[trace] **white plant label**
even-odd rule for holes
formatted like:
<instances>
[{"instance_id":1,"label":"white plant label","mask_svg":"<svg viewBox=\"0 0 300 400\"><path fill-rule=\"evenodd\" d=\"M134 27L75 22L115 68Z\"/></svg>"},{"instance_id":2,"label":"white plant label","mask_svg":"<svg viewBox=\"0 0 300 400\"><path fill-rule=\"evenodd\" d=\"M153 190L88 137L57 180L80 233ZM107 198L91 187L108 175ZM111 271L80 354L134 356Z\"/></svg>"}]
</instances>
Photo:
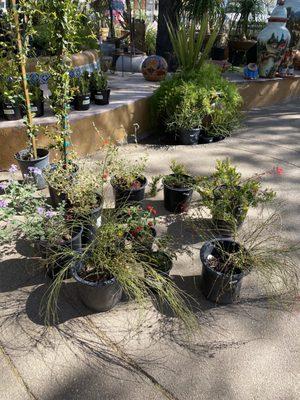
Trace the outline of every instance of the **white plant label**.
<instances>
[{"instance_id":1,"label":"white plant label","mask_svg":"<svg viewBox=\"0 0 300 400\"><path fill-rule=\"evenodd\" d=\"M33 112L37 112L38 110L39 109L35 106L33 107L31 107L31 111Z\"/></svg>"},{"instance_id":2,"label":"white plant label","mask_svg":"<svg viewBox=\"0 0 300 400\"><path fill-rule=\"evenodd\" d=\"M95 99L98 100L103 100L103 95L101 94L97 94L96 96L95 94Z\"/></svg>"},{"instance_id":3,"label":"white plant label","mask_svg":"<svg viewBox=\"0 0 300 400\"><path fill-rule=\"evenodd\" d=\"M5 109L4 112L5 115L11 115L15 114L14 110L12 109Z\"/></svg>"},{"instance_id":4,"label":"white plant label","mask_svg":"<svg viewBox=\"0 0 300 400\"><path fill-rule=\"evenodd\" d=\"M83 105L87 105L90 104L90 99L85 99L87 100L83 100L82 103Z\"/></svg>"},{"instance_id":5,"label":"white plant label","mask_svg":"<svg viewBox=\"0 0 300 400\"><path fill-rule=\"evenodd\" d=\"M97 220L96 221L96 225L98 229L101 225L102 223L102 216L99 216Z\"/></svg>"}]
</instances>

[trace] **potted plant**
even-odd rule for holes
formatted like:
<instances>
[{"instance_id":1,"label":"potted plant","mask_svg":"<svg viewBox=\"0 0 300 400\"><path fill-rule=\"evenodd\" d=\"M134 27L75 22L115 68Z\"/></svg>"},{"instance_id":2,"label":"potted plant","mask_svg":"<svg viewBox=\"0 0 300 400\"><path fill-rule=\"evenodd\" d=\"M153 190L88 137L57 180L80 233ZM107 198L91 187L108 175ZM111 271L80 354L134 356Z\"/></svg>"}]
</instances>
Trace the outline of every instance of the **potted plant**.
<instances>
[{"instance_id":1,"label":"potted plant","mask_svg":"<svg viewBox=\"0 0 300 400\"><path fill-rule=\"evenodd\" d=\"M119 301L123 292L130 299L134 299L140 306L142 310L148 307L149 293L149 288L154 288L159 299L163 302L167 302L176 316L182 320L187 328L194 328L197 323L195 317L184 302L181 294L172 281L157 273L150 263L142 259L141 254L133 250L131 246L124 246L123 238L128 228L125 224L120 224L113 209L109 216L98 231L95 241L86 251L76 256L71 264L74 278L77 283L79 296L84 304L92 310L100 312L107 311L114 307ZM53 319L60 287L62 280L58 277L49 289L49 295L46 307L46 320Z\"/></svg>"},{"instance_id":2,"label":"potted plant","mask_svg":"<svg viewBox=\"0 0 300 400\"><path fill-rule=\"evenodd\" d=\"M42 258L48 258L47 269L48 273L52 276L56 275L61 268L67 263L68 257L64 255L64 251L69 251L81 252L81 237L83 229L79 223L66 217L66 211L63 203L56 211L47 204L47 197L43 194L35 196L37 188L35 184L16 180L14 175L17 170L13 164L10 169L12 176L2 187L4 192L1 198L1 220L4 224L5 235L9 236L11 240L22 237L31 243L31 244Z\"/></svg>"},{"instance_id":3,"label":"potted plant","mask_svg":"<svg viewBox=\"0 0 300 400\"><path fill-rule=\"evenodd\" d=\"M74 98L74 109L78 111L85 111L89 109L90 108L91 98L90 87L89 78L89 74L85 71L80 77L76 77L72 79L73 83L75 97Z\"/></svg>"},{"instance_id":4,"label":"potted plant","mask_svg":"<svg viewBox=\"0 0 300 400\"><path fill-rule=\"evenodd\" d=\"M11 72L15 75L15 68L17 68L18 74L17 82L21 83L20 88L22 101L24 101L26 116L25 118L26 132L28 139L28 148L18 152L15 157L19 164L22 173L25 180L29 177L34 179L37 185L38 189L42 189L46 186L42 171L49 163L49 153L47 149L41 149L37 148L36 139L39 129L33 122L33 116L31 108L31 103L26 71L27 56L29 51L29 38L34 34L34 30L32 26L32 21L37 11L36 5L22 0L16 4L16 0L12 0L7 15L7 27L10 38L8 42L4 39L0 44L2 54L5 53L12 66Z\"/></svg>"},{"instance_id":5,"label":"potted plant","mask_svg":"<svg viewBox=\"0 0 300 400\"><path fill-rule=\"evenodd\" d=\"M109 104L110 93L110 89L108 87L108 81L106 76L100 69L95 71L94 70L91 74L90 79L90 90L92 95L92 99L93 99L96 105L105 105Z\"/></svg>"},{"instance_id":6,"label":"potted plant","mask_svg":"<svg viewBox=\"0 0 300 400\"><path fill-rule=\"evenodd\" d=\"M141 159L131 162L123 158L117 157L117 154L109 169L111 177L111 183L114 192L115 202L117 208L122 206L141 202L144 198L147 181L146 177L144 175L146 164L146 159L141 158Z\"/></svg>"},{"instance_id":7,"label":"potted plant","mask_svg":"<svg viewBox=\"0 0 300 400\"><path fill-rule=\"evenodd\" d=\"M242 100L236 86L222 77L220 72L216 66L205 62L200 69L187 73L180 73L176 74L170 79L163 81L160 86L155 92L151 100L152 104L153 116L159 123L165 127L167 132L172 132L181 128L179 127L199 129L191 133L189 140L194 139L194 144L198 137L200 141L207 143L231 135L232 131L239 125L241 117L240 111ZM189 114L191 117L191 122L189 122Z\"/></svg>"},{"instance_id":8,"label":"potted plant","mask_svg":"<svg viewBox=\"0 0 300 400\"><path fill-rule=\"evenodd\" d=\"M155 228L156 223L155 218L158 212L149 204L145 211L141 206L137 206L131 206L125 211L124 216L124 221L128 225L128 230L125 237L131 242L134 249L138 251L150 251L152 248L154 240L157 234Z\"/></svg>"},{"instance_id":9,"label":"potted plant","mask_svg":"<svg viewBox=\"0 0 300 400\"><path fill-rule=\"evenodd\" d=\"M198 178L196 191L200 194L201 198L200 203L202 207L207 207L210 211L214 225L225 234L232 234L243 222L247 214L250 207L256 207L260 204L266 203L274 199L275 195L274 191L269 189L262 189L262 184L261 179L266 173L243 179L241 174L237 171L236 167L232 165L229 159L222 161L218 160L216 164L216 170L211 176Z\"/></svg>"},{"instance_id":10,"label":"potted plant","mask_svg":"<svg viewBox=\"0 0 300 400\"><path fill-rule=\"evenodd\" d=\"M0 90L1 114L3 118L9 121L18 120L22 118L21 111L21 85L20 78L18 75L17 66L13 60L1 59L0 62L1 69Z\"/></svg>"},{"instance_id":11,"label":"potted plant","mask_svg":"<svg viewBox=\"0 0 300 400\"><path fill-rule=\"evenodd\" d=\"M193 188L195 184L195 178L189 175L184 165L173 160L171 161L170 168L172 173L168 175L164 176L160 175L152 178L150 194L151 196L155 196L157 192L157 184L161 178L163 178L164 200L164 207L169 211L173 213L181 213L187 211L191 201L193 193Z\"/></svg>"},{"instance_id":12,"label":"potted plant","mask_svg":"<svg viewBox=\"0 0 300 400\"><path fill-rule=\"evenodd\" d=\"M294 257L295 253L299 248L299 244L295 243L283 233L282 216L275 207L275 211L264 210L244 228L236 238L216 238L205 243L201 249L200 256L203 265L202 276L202 291L208 300L221 304L231 303L239 298L243 277L250 273L256 277L256 281L269 297L283 298L290 295L294 296L298 289L298 276L297 267Z\"/></svg>"}]
</instances>

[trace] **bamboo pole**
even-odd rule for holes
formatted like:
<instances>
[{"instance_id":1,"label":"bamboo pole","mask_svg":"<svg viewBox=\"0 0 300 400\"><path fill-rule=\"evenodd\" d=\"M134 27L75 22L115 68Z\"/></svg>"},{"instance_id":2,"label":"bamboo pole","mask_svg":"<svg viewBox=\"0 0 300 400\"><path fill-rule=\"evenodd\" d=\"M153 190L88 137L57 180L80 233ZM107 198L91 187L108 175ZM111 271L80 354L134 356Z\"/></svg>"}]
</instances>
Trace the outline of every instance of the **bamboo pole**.
<instances>
[{"instance_id":1,"label":"bamboo pole","mask_svg":"<svg viewBox=\"0 0 300 400\"><path fill-rule=\"evenodd\" d=\"M12 7L17 36L17 46L20 59L20 70L22 79L22 83L25 100L26 112L28 122L28 126L27 130L33 128L33 118L31 110L30 99L27 81L26 68L26 57L23 53L23 49L22 38L20 28L19 17L18 12L16 6L16 0L11 0ZM36 140L34 136L31 136L31 142L33 154L34 159L37 159L37 153Z\"/></svg>"}]
</instances>

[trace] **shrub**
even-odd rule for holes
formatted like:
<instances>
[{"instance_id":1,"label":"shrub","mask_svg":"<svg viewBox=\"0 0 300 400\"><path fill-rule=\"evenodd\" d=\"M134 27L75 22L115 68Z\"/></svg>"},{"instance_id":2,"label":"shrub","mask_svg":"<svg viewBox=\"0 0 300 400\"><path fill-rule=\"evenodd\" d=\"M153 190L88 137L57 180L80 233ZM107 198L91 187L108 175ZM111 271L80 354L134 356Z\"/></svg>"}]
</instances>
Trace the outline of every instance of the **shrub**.
<instances>
[{"instance_id":1,"label":"shrub","mask_svg":"<svg viewBox=\"0 0 300 400\"><path fill-rule=\"evenodd\" d=\"M214 136L226 136L230 135L232 131L240 123L240 109L242 100L235 84L229 82L222 77L218 68L206 62L199 71L193 71L189 73L183 73L174 75L171 79L164 81L155 93L152 100L153 110L157 119L164 124L168 131L175 131L182 128L204 128L208 134Z\"/></svg>"}]
</instances>

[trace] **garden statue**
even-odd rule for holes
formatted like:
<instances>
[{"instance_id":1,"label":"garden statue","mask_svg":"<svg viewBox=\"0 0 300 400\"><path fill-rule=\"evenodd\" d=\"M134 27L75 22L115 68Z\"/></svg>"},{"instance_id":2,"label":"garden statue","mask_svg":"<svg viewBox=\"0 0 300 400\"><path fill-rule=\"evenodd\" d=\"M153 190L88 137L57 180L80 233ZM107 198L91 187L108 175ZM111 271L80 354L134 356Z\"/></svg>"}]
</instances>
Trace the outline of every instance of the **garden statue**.
<instances>
[{"instance_id":1,"label":"garden statue","mask_svg":"<svg viewBox=\"0 0 300 400\"><path fill-rule=\"evenodd\" d=\"M259 76L263 78L274 78L279 66L283 59L290 42L291 35L286 27L287 17L287 11L282 0L279 0L277 5L271 14L268 24L258 35L258 58Z\"/></svg>"},{"instance_id":2,"label":"garden statue","mask_svg":"<svg viewBox=\"0 0 300 400\"><path fill-rule=\"evenodd\" d=\"M168 65L166 61L163 57L155 55L152 55L145 59L145 60L142 65L142 72L145 79L149 81L159 81L163 80L166 76L168 71Z\"/></svg>"},{"instance_id":3,"label":"garden statue","mask_svg":"<svg viewBox=\"0 0 300 400\"><path fill-rule=\"evenodd\" d=\"M295 57L297 50L300 50L300 0L285 0L285 6L287 10L287 27L291 34L291 39L286 56L282 64L284 69L286 70L287 75L294 75L294 67Z\"/></svg>"},{"instance_id":4,"label":"garden statue","mask_svg":"<svg viewBox=\"0 0 300 400\"><path fill-rule=\"evenodd\" d=\"M258 70L258 66L254 63L249 63L244 69L244 78L248 80L254 80L258 78L259 76Z\"/></svg>"}]
</instances>

